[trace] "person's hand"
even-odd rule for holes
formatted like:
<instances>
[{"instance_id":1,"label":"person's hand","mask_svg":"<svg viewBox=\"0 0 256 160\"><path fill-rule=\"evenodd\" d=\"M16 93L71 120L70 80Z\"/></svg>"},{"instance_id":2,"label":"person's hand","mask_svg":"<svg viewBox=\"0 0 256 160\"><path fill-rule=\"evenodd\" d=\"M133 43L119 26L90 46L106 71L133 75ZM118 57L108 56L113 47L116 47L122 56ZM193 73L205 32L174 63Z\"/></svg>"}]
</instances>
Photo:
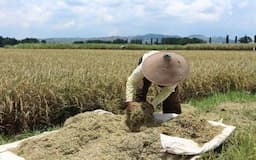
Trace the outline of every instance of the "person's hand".
<instances>
[{"instance_id":1,"label":"person's hand","mask_svg":"<svg viewBox=\"0 0 256 160\"><path fill-rule=\"evenodd\" d=\"M144 118L143 116L138 116L138 114L142 113L139 111L143 111L138 108L141 106L139 102L135 102L131 101L132 102L126 102L126 124L130 130L130 131L134 132L138 132L139 131L142 124L143 124Z\"/></svg>"},{"instance_id":2,"label":"person's hand","mask_svg":"<svg viewBox=\"0 0 256 160\"><path fill-rule=\"evenodd\" d=\"M140 127L145 124L148 123L152 122L153 118L153 114L154 110L153 106L150 103L146 102L126 102L126 121L125 121L128 127L132 132L136 132L140 131Z\"/></svg>"},{"instance_id":3,"label":"person's hand","mask_svg":"<svg viewBox=\"0 0 256 160\"><path fill-rule=\"evenodd\" d=\"M131 111L130 112L134 110L140 105L139 102L129 101L131 102L126 102L126 107L127 111Z\"/></svg>"}]
</instances>

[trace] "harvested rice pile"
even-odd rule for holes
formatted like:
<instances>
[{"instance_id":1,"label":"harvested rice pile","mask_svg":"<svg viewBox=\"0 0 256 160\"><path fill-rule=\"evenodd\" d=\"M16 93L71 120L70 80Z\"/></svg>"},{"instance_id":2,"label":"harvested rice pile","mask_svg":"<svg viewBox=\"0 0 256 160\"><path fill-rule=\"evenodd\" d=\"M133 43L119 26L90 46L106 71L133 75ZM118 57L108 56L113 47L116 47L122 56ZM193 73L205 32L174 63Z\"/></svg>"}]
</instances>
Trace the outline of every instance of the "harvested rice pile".
<instances>
[{"instance_id":1,"label":"harvested rice pile","mask_svg":"<svg viewBox=\"0 0 256 160\"><path fill-rule=\"evenodd\" d=\"M95 159L93 160L124 159L130 160L137 159L147 159L151 160L164 159L168 160L179 159L185 159L184 157L176 156L165 153L160 153L161 148L159 134L166 131L169 134L180 135L184 136L179 132L184 132L193 138L189 133L194 133L194 131L190 132L196 128L200 130L204 128L203 126L198 128L193 125L192 117L177 119L177 122L172 120L161 124L159 123L154 123L155 127L141 127L140 132L130 132L125 123L125 116L121 115L107 114L102 115L92 112L85 112L67 120L63 128L59 130L59 132L51 134L46 137L31 140L23 143L15 152L27 160L34 160L38 159L43 160L54 160L58 159L65 160L71 159L74 160L87 160ZM205 132L195 133L197 138L203 134L209 134ZM181 125L185 129L178 129ZM172 126L176 124L182 124L179 126ZM206 126L206 123L202 124ZM168 126L171 128L168 130ZM185 131L186 129L190 131Z\"/></svg>"},{"instance_id":2,"label":"harvested rice pile","mask_svg":"<svg viewBox=\"0 0 256 160\"><path fill-rule=\"evenodd\" d=\"M196 143L202 144L207 142L211 140L211 139L222 131L223 127L219 126L215 127L211 126L207 121L208 120L196 118L196 116L192 114L189 114L185 115L181 115L174 119L170 121L161 124L162 127L161 130L163 134L185 138L189 139L193 139Z\"/></svg>"}]
</instances>

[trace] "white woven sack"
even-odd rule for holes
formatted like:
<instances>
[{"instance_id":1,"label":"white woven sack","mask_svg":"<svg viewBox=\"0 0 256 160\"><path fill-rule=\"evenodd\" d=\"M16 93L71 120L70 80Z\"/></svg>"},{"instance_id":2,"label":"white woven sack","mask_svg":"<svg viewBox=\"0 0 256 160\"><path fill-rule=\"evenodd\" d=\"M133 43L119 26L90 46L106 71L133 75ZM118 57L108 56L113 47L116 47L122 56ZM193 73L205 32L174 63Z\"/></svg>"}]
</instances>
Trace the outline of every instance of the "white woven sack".
<instances>
[{"instance_id":1,"label":"white woven sack","mask_svg":"<svg viewBox=\"0 0 256 160\"><path fill-rule=\"evenodd\" d=\"M195 155L203 153L214 149L224 142L230 135L234 130L236 128L233 126L224 124L221 122L212 121L208 121L211 125L216 126L222 126L223 128L222 132L214 137L213 139L206 143L200 146L200 145L192 140L178 137L170 136L164 134L160 134L160 137L161 145L163 149L162 151L174 154L181 155Z\"/></svg>"}]
</instances>

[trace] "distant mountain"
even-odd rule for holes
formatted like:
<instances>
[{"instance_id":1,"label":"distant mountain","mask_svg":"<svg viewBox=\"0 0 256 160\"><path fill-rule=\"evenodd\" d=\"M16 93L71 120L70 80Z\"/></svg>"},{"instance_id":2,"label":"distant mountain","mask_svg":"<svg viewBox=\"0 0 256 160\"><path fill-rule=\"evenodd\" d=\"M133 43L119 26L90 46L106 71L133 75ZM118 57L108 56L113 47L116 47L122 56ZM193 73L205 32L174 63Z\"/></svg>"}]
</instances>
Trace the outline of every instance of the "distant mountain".
<instances>
[{"instance_id":1,"label":"distant mountain","mask_svg":"<svg viewBox=\"0 0 256 160\"><path fill-rule=\"evenodd\" d=\"M89 38L86 40L99 40L108 41L112 41L116 39L127 39L127 37L125 36L109 36L107 37L99 37Z\"/></svg>"},{"instance_id":2,"label":"distant mountain","mask_svg":"<svg viewBox=\"0 0 256 160\"><path fill-rule=\"evenodd\" d=\"M158 39L170 37L176 37L176 38L181 36L175 35L168 35L158 34L154 34L150 33L150 34L141 35L131 36L130 39L135 39L146 40L150 40L151 38L156 39Z\"/></svg>"},{"instance_id":3,"label":"distant mountain","mask_svg":"<svg viewBox=\"0 0 256 160\"><path fill-rule=\"evenodd\" d=\"M142 40L145 44L145 42L149 43L151 42L151 38L153 42L154 42L158 40L159 41L163 38L173 37L177 38L181 37L177 35L170 35L156 34L150 33L148 34L142 35L130 36L128 37L128 41L137 39L140 40Z\"/></svg>"},{"instance_id":4,"label":"distant mountain","mask_svg":"<svg viewBox=\"0 0 256 160\"><path fill-rule=\"evenodd\" d=\"M129 36L114 36L102 37L84 38L52 38L44 39L48 42L53 43L73 43L75 41L80 41L95 40L112 41L116 39L128 39L128 41L132 40L137 39L145 41L150 41L152 37L153 40L169 37L179 37L181 36L174 35L170 35L154 34L150 33L150 34L141 35Z\"/></svg>"},{"instance_id":5,"label":"distant mountain","mask_svg":"<svg viewBox=\"0 0 256 160\"><path fill-rule=\"evenodd\" d=\"M207 37L203 35L197 34L199 35L191 35L187 37L192 38L197 38L203 40L207 42L209 41L209 37Z\"/></svg>"},{"instance_id":6,"label":"distant mountain","mask_svg":"<svg viewBox=\"0 0 256 160\"><path fill-rule=\"evenodd\" d=\"M89 39L87 38L46 38L48 39L43 39L50 43L71 43L75 41L85 41Z\"/></svg>"},{"instance_id":7,"label":"distant mountain","mask_svg":"<svg viewBox=\"0 0 256 160\"><path fill-rule=\"evenodd\" d=\"M212 39L212 43L226 43L226 37L217 36L213 36L212 38L211 36ZM207 36L201 35L190 35L189 38L196 38L201 39L207 42L209 42L209 38L211 37L205 37ZM234 43L234 40L230 39L229 40L230 43Z\"/></svg>"},{"instance_id":8,"label":"distant mountain","mask_svg":"<svg viewBox=\"0 0 256 160\"><path fill-rule=\"evenodd\" d=\"M150 42L151 40L156 41L157 39L159 40L163 38L171 37L180 38L181 36L176 35L172 35L156 34L151 33L143 35L127 36L113 36L101 37L83 38L52 38L44 39L48 42L53 43L72 43L76 41L82 41L93 40L97 40L112 41L116 39L122 39L126 40L127 39L129 41L135 39L141 40L144 42ZM226 42L226 38L224 37L212 37L212 43L224 43ZM203 35L197 34L199 35L195 35L185 36L191 38L196 38L201 39L207 42L209 41L209 37ZM234 40L230 40L230 43L234 42Z\"/></svg>"}]
</instances>

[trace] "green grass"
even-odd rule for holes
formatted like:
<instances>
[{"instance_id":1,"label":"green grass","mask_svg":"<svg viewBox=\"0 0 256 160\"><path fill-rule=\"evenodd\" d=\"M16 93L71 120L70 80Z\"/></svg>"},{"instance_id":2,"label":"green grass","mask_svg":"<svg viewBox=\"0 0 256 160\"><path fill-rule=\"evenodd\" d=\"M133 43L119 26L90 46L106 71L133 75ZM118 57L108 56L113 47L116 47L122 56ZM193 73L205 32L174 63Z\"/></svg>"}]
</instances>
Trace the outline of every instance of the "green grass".
<instances>
[{"instance_id":1,"label":"green grass","mask_svg":"<svg viewBox=\"0 0 256 160\"><path fill-rule=\"evenodd\" d=\"M224 93L216 93L211 96L206 97L199 99L193 98L195 99L191 99L185 103L188 103L195 107L202 109L210 110L211 109L215 106L221 104L219 103L228 102L235 102L239 103L248 102L256 102L256 95L254 94L252 94L246 91L230 91L232 92Z\"/></svg>"},{"instance_id":2,"label":"green grass","mask_svg":"<svg viewBox=\"0 0 256 160\"><path fill-rule=\"evenodd\" d=\"M25 132L21 134L9 136L5 135L0 135L0 145L7 143L9 143L20 140L26 138L36 135L40 134L42 132L38 131L27 131L29 132Z\"/></svg>"},{"instance_id":3,"label":"green grass","mask_svg":"<svg viewBox=\"0 0 256 160\"><path fill-rule=\"evenodd\" d=\"M217 150L207 153L203 154L201 158L199 159L206 160L255 160L256 154L256 136L253 134L256 132L256 128L254 127L252 127L248 129L243 129L235 130L235 132L233 136L226 142L219 149L219 151L215 151Z\"/></svg>"},{"instance_id":4,"label":"green grass","mask_svg":"<svg viewBox=\"0 0 256 160\"><path fill-rule=\"evenodd\" d=\"M54 127L50 127L46 129L42 130L26 131L25 131L22 133L15 135L6 135L0 134L0 145L2 145L8 143L14 142L20 140L31 137L32 136L38 135L42 133L47 131L51 131L56 130L60 128L61 127L58 126Z\"/></svg>"},{"instance_id":5,"label":"green grass","mask_svg":"<svg viewBox=\"0 0 256 160\"><path fill-rule=\"evenodd\" d=\"M254 124L253 123L247 126L242 126L238 123L236 123L236 129L234 132L224 144L220 147L213 151L203 154L201 158L199 159L206 160L255 160L256 154L256 135L255 137L256 129L256 125ZM231 116L236 116L234 115L228 115Z\"/></svg>"},{"instance_id":6,"label":"green grass","mask_svg":"<svg viewBox=\"0 0 256 160\"><path fill-rule=\"evenodd\" d=\"M256 155L256 136L253 134L256 132L256 128L254 127L253 127L246 129L237 131L230 141L230 144L226 144L223 149L223 154L220 154L222 155L217 158L219 159L224 159L229 160L227 159L238 160L251 160L255 159Z\"/></svg>"},{"instance_id":7,"label":"green grass","mask_svg":"<svg viewBox=\"0 0 256 160\"><path fill-rule=\"evenodd\" d=\"M242 43L234 44L219 44L215 43L211 44L206 43L204 44L192 44L182 45L162 44L157 45L155 44L151 45L141 44L118 44L98 43L87 43L81 44L61 43L26 43L16 45L12 46L5 46L5 48L9 48L30 49L109 49L140 50L155 50L153 49L160 50L253 50L253 47L255 47L255 44L251 43L252 44L240 44Z\"/></svg>"},{"instance_id":8,"label":"green grass","mask_svg":"<svg viewBox=\"0 0 256 160\"><path fill-rule=\"evenodd\" d=\"M248 92L242 91L233 91L225 94L221 93L217 93L212 96L206 98L198 99L193 99L188 102L195 107L199 109L199 114L200 114L209 119L213 118L218 119L223 118L223 123L233 125L236 127L235 131L223 145L215 150L204 154L200 159L205 160L254 160L256 156L256 135L255 137L256 130L256 126L255 122L256 118L256 95Z\"/></svg>"}]
</instances>

